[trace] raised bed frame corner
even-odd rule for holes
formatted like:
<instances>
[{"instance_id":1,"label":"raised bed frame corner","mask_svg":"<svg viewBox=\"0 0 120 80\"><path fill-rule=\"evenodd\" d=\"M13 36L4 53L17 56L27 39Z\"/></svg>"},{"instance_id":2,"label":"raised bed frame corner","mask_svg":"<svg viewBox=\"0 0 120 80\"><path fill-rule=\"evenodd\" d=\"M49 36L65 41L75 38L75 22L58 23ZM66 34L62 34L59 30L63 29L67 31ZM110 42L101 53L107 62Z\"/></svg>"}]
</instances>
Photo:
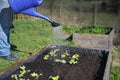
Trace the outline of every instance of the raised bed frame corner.
<instances>
[{"instance_id":1,"label":"raised bed frame corner","mask_svg":"<svg viewBox=\"0 0 120 80\"><path fill-rule=\"evenodd\" d=\"M93 49L104 50L111 51L112 50L113 38L114 34L114 30L113 27L110 33L106 35L96 34L87 34L73 33L73 41L76 45L81 47L84 48Z\"/></svg>"}]
</instances>

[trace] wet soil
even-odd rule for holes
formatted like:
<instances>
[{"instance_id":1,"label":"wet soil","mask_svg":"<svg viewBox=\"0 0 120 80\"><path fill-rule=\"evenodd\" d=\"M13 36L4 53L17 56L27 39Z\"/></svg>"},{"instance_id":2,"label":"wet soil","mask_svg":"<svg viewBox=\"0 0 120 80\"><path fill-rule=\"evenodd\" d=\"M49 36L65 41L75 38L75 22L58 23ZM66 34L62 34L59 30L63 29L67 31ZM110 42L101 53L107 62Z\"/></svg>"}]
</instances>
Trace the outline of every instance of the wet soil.
<instances>
[{"instance_id":1,"label":"wet soil","mask_svg":"<svg viewBox=\"0 0 120 80\"><path fill-rule=\"evenodd\" d=\"M44 53L44 55L43 54L40 55L36 57L36 59L26 63L21 64L24 65L26 68L26 70L30 70L30 72L29 72L22 77L23 79L27 80L27 79L31 80L35 80L31 75L30 74L34 72L38 74L42 73L41 77L40 75L39 78L40 79L36 79L36 80L50 80L49 79L50 76L55 76L59 75L59 80L103 80L103 76L105 67L106 66L107 54L106 56L103 52L103 54L100 54L96 51L93 52L95 53L87 53L90 51L86 52L82 52L79 50L78 49L62 48L61 52L65 52L63 51L68 50L68 52L70 55L79 54L80 58L79 56L78 63L76 64L71 64L73 65L66 63L67 64L57 63L53 62L44 60L43 57L46 53L47 54L51 49L46 50ZM1 80L16 80L11 78L11 75ZM18 74L20 69L18 69L11 74ZM58 55L60 53L59 51Z\"/></svg>"}]
</instances>

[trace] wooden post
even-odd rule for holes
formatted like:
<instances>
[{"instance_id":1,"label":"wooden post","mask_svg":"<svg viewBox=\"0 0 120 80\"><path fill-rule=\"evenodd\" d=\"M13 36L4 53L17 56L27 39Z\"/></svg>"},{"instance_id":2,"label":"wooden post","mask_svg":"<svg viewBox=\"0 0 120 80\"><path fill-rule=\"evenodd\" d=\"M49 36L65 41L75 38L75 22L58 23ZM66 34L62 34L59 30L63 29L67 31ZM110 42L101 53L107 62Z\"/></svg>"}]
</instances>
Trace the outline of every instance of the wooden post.
<instances>
[{"instance_id":1,"label":"wooden post","mask_svg":"<svg viewBox=\"0 0 120 80\"><path fill-rule=\"evenodd\" d=\"M14 14L14 19L18 19L18 15L16 14Z\"/></svg>"}]
</instances>

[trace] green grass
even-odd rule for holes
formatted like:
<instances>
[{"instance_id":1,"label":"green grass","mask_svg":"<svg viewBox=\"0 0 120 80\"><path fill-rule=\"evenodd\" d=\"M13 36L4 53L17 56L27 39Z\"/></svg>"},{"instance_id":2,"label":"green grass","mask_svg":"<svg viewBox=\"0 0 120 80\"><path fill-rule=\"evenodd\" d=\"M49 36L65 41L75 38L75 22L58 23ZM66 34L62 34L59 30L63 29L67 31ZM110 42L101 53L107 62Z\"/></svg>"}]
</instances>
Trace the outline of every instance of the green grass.
<instances>
[{"instance_id":1,"label":"green grass","mask_svg":"<svg viewBox=\"0 0 120 80\"><path fill-rule=\"evenodd\" d=\"M63 27L64 32L68 33L66 34L70 34L70 35L80 29L79 28L78 26L65 25Z\"/></svg>"},{"instance_id":2,"label":"green grass","mask_svg":"<svg viewBox=\"0 0 120 80\"><path fill-rule=\"evenodd\" d=\"M24 58L29 56L29 53L34 53L42 48L47 45L51 43L51 25L47 22L43 21L29 20L14 20L14 24L16 29L16 34L11 33L11 44L13 44L17 46L17 50L19 51L12 51L13 54L18 56L20 59L20 60ZM3 63L0 66L0 71L1 71L12 64L16 62L12 61L11 61L0 59L0 63Z\"/></svg>"},{"instance_id":3,"label":"green grass","mask_svg":"<svg viewBox=\"0 0 120 80\"><path fill-rule=\"evenodd\" d=\"M18 47L18 49L25 51L32 52L32 53L40 49L46 45L50 43L51 35L51 30L52 32L51 27L51 25L47 22L43 21L27 20L16 20L15 19L14 24L16 28L16 34L11 34L11 43L17 45Z\"/></svg>"},{"instance_id":4,"label":"green grass","mask_svg":"<svg viewBox=\"0 0 120 80\"><path fill-rule=\"evenodd\" d=\"M111 71L110 80L120 80L120 66L116 66L112 67Z\"/></svg>"},{"instance_id":5,"label":"green grass","mask_svg":"<svg viewBox=\"0 0 120 80\"><path fill-rule=\"evenodd\" d=\"M110 80L120 80L120 47L115 47L114 45L112 52L112 58L113 62L112 60L112 65L110 77Z\"/></svg>"}]
</instances>

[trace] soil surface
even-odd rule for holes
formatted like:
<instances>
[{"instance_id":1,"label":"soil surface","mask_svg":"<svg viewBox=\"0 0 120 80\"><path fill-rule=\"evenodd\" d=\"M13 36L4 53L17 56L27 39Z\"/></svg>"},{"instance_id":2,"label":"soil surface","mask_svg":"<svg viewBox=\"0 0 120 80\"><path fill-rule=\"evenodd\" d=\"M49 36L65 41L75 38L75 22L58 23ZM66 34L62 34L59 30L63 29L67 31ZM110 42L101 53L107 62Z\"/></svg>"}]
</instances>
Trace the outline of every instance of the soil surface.
<instances>
[{"instance_id":1,"label":"soil surface","mask_svg":"<svg viewBox=\"0 0 120 80\"><path fill-rule=\"evenodd\" d=\"M26 68L26 70L30 70L30 72L29 72L23 76L21 77L26 80L28 79L31 80L49 80L50 75L51 76L55 76L59 75L59 80L103 80L103 75L106 63L107 57L107 56L103 54L99 54L96 50L96 54L95 55L95 50L93 54L91 53L85 52L81 52L80 50L72 48L65 48L63 47L58 54L66 51L64 50L67 50L70 55L79 54L79 56L78 63L76 64L71 64L65 63L67 64L57 63L49 61L43 59L43 56L49 52L52 49L47 49L44 53L44 55L43 54L36 57L36 59L30 62L24 63L23 64ZM33 78L30 74L34 72L38 74L41 74L42 72L42 75L38 77L40 78L38 79ZM16 80L11 78L11 75L7 77L1 80ZM18 74L20 73L19 69L15 71L13 71L15 72L11 74Z\"/></svg>"}]
</instances>

